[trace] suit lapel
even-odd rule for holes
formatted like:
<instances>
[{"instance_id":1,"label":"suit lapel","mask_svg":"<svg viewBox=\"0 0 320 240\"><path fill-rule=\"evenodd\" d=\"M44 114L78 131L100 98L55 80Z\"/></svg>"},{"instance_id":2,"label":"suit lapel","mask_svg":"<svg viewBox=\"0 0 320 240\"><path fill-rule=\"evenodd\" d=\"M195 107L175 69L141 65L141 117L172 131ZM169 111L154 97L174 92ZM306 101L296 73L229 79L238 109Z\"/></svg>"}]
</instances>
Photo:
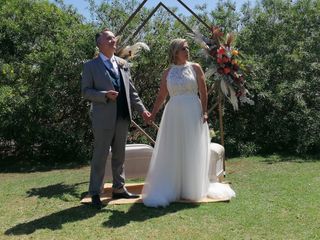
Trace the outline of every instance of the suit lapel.
<instances>
[{"instance_id":1,"label":"suit lapel","mask_svg":"<svg viewBox=\"0 0 320 240\"><path fill-rule=\"evenodd\" d=\"M98 56L96 59L96 63L99 69L99 70L109 84L107 85L110 85L113 90L114 90L114 89L110 75L105 65L100 57Z\"/></svg>"},{"instance_id":2,"label":"suit lapel","mask_svg":"<svg viewBox=\"0 0 320 240\"><path fill-rule=\"evenodd\" d=\"M118 67L119 73L121 74L125 88L126 92L126 94L129 94L129 83L128 74L124 69L122 65L120 63L121 59L123 62L123 60L116 56L115 57Z\"/></svg>"}]
</instances>

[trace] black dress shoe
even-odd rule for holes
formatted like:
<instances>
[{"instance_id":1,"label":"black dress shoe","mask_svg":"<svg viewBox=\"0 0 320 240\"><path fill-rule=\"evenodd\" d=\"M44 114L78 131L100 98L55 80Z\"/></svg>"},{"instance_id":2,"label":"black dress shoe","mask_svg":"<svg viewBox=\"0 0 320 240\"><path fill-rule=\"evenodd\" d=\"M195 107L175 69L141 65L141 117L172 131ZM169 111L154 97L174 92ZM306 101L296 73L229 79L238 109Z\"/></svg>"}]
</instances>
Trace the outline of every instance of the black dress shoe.
<instances>
[{"instance_id":1,"label":"black dress shoe","mask_svg":"<svg viewBox=\"0 0 320 240\"><path fill-rule=\"evenodd\" d=\"M125 189L124 191L119 193L113 192L112 195L112 199L122 199L120 198L131 199L137 198L141 197L137 194L134 194L129 192Z\"/></svg>"},{"instance_id":2,"label":"black dress shoe","mask_svg":"<svg viewBox=\"0 0 320 240\"><path fill-rule=\"evenodd\" d=\"M91 198L92 202L92 206L98 209L100 209L104 206L101 200L100 201L100 196L98 195L93 195Z\"/></svg>"}]
</instances>

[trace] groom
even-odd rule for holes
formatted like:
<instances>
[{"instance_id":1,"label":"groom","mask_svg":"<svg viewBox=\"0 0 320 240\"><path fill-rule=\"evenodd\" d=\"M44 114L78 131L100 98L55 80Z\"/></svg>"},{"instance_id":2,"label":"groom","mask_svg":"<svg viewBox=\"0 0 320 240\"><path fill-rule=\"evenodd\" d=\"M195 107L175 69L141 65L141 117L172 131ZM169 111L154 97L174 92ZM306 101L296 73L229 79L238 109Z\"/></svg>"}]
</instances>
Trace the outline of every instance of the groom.
<instances>
[{"instance_id":1,"label":"groom","mask_svg":"<svg viewBox=\"0 0 320 240\"><path fill-rule=\"evenodd\" d=\"M92 205L98 208L102 208L102 203L100 199L100 195L103 189L106 160L111 146L112 156L111 163L113 176L112 195L112 199L125 198L137 198L140 196L127 191L124 185L125 183L124 165L125 155L125 148L129 125L132 117L131 106L141 114L146 122L150 114L146 109L139 97L137 92L132 83L128 63L124 60L114 55L117 43L115 35L109 29L105 29L101 32L96 34L96 44L99 49L99 55L94 59L85 63L83 67L82 80L82 96L86 99L91 101L90 113L94 138L94 145L90 176L89 191L92 201Z\"/></svg>"}]
</instances>

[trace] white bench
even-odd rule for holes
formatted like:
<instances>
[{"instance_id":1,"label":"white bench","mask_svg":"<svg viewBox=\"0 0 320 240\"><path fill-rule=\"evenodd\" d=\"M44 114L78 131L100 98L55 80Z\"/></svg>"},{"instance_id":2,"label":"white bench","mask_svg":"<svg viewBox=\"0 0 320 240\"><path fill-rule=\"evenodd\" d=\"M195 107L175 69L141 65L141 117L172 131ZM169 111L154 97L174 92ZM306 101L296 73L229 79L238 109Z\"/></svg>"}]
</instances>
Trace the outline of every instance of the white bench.
<instances>
[{"instance_id":1,"label":"white bench","mask_svg":"<svg viewBox=\"0 0 320 240\"><path fill-rule=\"evenodd\" d=\"M213 181L217 181L221 182L222 181L224 177L224 172L223 165L225 154L225 150L223 146L219 144L215 143L211 143L210 146L211 153L210 162L210 169L209 173L211 173L209 176L210 180Z\"/></svg>"},{"instance_id":2,"label":"white bench","mask_svg":"<svg viewBox=\"0 0 320 240\"><path fill-rule=\"evenodd\" d=\"M149 163L151 159L153 149L151 146L144 144L127 144L126 147L125 173L127 179L132 178L145 178L149 167ZM210 146L211 153L210 164L210 175L209 177L211 181L221 181L223 178L223 163L225 151L223 146L219 144L215 143L211 143ZM110 153L107 160L105 180L112 180L111 165L111 153Z\"/></svg>"},{"instance_id":3,"label":"white bench","mask_svg":"<svg viewBox=\"0 0 320 240\"><path fill-rule=\"evenodd\" d=\"M128 144L126 145L126 149L125 158L126 156L125 165L125 174L127 179L132 178L145 178L148 171L150 159L151 160L153 149L151 146L144 144ZM112 153L110 151L107 161L105 179L111 180L112 178L111 163L111 157Z\"/></svg>"}]
</instances>

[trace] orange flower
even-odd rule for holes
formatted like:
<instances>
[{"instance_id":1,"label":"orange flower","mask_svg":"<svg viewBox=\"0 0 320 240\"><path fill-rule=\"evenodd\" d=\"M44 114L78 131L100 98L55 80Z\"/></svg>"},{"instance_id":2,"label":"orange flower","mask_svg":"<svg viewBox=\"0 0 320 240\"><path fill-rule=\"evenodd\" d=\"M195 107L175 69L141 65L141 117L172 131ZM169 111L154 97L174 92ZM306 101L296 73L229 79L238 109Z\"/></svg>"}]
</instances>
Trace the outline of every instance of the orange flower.
<instances>
[{"instance_id":1,"label":"orange flower","mask_svg":"<svg viewBox=\"0 0 320 240\"><path fill-rule=\"evenodd\" d=\"M232 55L237 56L239 53L237 50L232 50Z\"/></svg>"}]
</instances>

